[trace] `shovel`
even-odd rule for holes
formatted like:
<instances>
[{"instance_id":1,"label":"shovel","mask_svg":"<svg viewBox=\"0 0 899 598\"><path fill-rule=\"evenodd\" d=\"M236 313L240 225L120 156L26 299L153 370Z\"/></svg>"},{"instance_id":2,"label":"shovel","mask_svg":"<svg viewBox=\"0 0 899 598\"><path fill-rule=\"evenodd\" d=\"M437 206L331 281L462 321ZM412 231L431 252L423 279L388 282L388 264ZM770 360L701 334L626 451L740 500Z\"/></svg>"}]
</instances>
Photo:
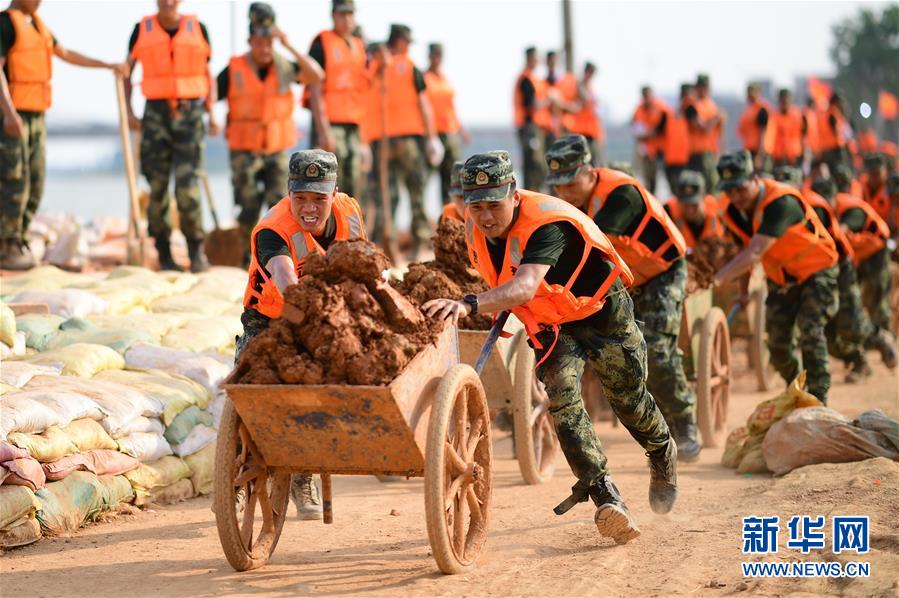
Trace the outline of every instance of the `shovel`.
<instances>
[{"instance_id":1,"label":"shovel","mask_svg":"<svg viewBox=\"0 0 899 598\"><path fill-rule=\"evenodd\" d=\"M210 265L239 267L243 267L243 240L239 227L224 229L220 228L220 224L215 206L207 173L203 171L200 176L208 207L212 217L214 229L205 236L204 249Z\"/></svg>"},{"instance_id":2,"label":"shovel","mask_svg":"<svg viewBox=\"0 0 899 598\"><path fill-rule=\"evenodd\" d=\"M116 74L115 79L119 119L119 125L123 154L123 159L129 195L129 207L128 232L126 246L126 262L130 265L144 265L144 231L140 221L139 193L138 189L135 162L128 125L123 76Z\"/></svg>"}]
</instances>

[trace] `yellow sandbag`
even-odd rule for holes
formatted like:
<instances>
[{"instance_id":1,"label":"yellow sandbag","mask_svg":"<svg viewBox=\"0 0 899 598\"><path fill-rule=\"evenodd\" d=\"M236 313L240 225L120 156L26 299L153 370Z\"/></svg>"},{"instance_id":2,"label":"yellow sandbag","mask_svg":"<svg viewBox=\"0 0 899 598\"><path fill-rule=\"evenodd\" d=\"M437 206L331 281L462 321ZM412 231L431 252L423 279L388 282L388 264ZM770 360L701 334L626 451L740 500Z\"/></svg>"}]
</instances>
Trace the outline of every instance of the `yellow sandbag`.
<instances>
[{"instance_id":1,"label":"yellow sandbag","mask_svg":"<svg viewBox=\"0 0 899 598\"><path fill-rule=\"evenodd\" d=\"M40 539L42 535L39 522L33 518L25 518L16 522L16 525L12 525L4 529L0 530L0 548L7 549L23 546L33 543Z\"/></svg>"},{"instance_id":2,"label":"yellow sandbag","mask_svg":"<svg viewBox=\"0 0 899 598\"><path fill-rule=\"evenodd\" d=\"M62 374L89 378L102 371L112 369L123 369L125 365L122 355L106 346L86 343L76 343L57 349L24 357L23 361L37 365L47 365L62 364Z\"/></svg>"},{"instance_id":3,"label":"yellow sandbag","mask_svg":"<svg viewBox=\"0 0 899 598\"><path fill-rule=\"evenodd\" d=\"M133 387L162 401L165 405L163 420L166 425L170 424L178 414L190 405L196 405L201 409L206 409L212 398L210 392L202 385L182 375L151 369L146 370L109 370L98 374L97 379L112 381Z\"/></svg>"},{"instance_id":4,"label":"yellow sandbag","mask_svg":"<svg viewBox=\"0 0 899 598\"><path fill-rule=\"evenodd\" d=\"M147 297L140 289L128 286L117 285L113 286L101 285L90 290L90 292L107 301L109 305L106 313L116 315L129 314L136 311L141 312L146 312L149 306Z\"/></svg>"},{"instance_id":5,"label":"yellow sandbag","mask_svg":"<svg viewBox=\"0 0 899 598\"><path fill-rule=\"evenodd\" d=\"M150 336L155 344L159 343L163 337L171 331L183 325L187 320L184 314L176 313L147 313L143 314L133 314L125 316L119 315L91 315L86 319L99 328L117 330L140 331Z\"/></svg>"},{"instance_id":6,"label":"yellow sandbag","mask_svg":"<svg viewBox=\"0 0 899 598\"><path fill-rule=\"evenodd\" d=\"M824 406L816 397L801 389L805 384L806 374L804 370L785 390L776 397L759 403L747 420L746 426L750 436L764 435L772 424L785 416L794 409L806 407L819 406Z\"/></svg>"},{"instance_id":7,"label":"yellow sandbag","mask_svg":"<svg viewBox=\"0 0 899 598\"><path fill-rule=\"evenodd\" d=\"M218 316L231 307L234 303L202 294L187 293L180 295L175 295L154 300L151 305L151 311L155 313L167 313L172 312L194 314L198 316Z\"/></svg>"},{"instance_id":8,"label":"yellow sandbag","mask_svg":"<svg viewBox=\"0 0 899 598\"><path fill-rule=\"evenodd\" d=\"M1 396L9 392L12 392L20 390L19 389L11 385L4 383L0 383L0 396Z\"/></svg>"},{"instance_id":9,"label":"yellow sandbag","mask_svg":"<svg viewBox=\"0 0 899 598\"><path fill-rule=\"evenodd\" d=\"M4 529L11 524L24 517L34 517L37 510L41 508L41 504L30 489L24 486L14 485L2 485L0 488L0 529Z\"/></svg>"},{"instance_id":10,"label":"yellow sandbag","mask_svg":"<svg viewBox=\"0 0 899 598\"><path fill-rule=\"evenodd\" d=\"M190 479L191 471L187 464L178 457L166 456L152 463L142 464L138 468L123 474L130 482L135 492L136 500L144 499L150 495L151 491L169 486L180 480Z\"/></svg>"},{"instance_id":11,"label":"yellow sandbag","mask_svg":"<svg viewBox=\"0 0 899 598\"><path fill-rule=\"evenodd\" d=\"M41 266L32 269L23 274L12 277L4 277L0 292L4 296L11 296L27 290L34 291L48 291L57 290L93 280L91 276L67 272L53 266Z\"/></svg>"},{"instance_id":12,"label":"yellow sandbag","mask_svg":"<svg viewBox=\"0 0 899 598\"><path fill-rule=\"evenodd\" d=\"M737 473L769 473L766 463L761 444L750 449L742 458L737 468Z\"/></svg>"},{"instance_id":13,"label":"yellow sandbag","mask_svg":"<svg viewBox=\"0 0 899 598\"><path fill-rule=\"evenodd\" d=\"M210 351L222 351L233 345L235 337L242 333L242 325L238 316L216 316L214 317L206 317L190 320L181 327L168 333L162 340L162 345L185 351L200 353Z\"/></svg>"},{"instance_id":14,"label":"yellow sandbag","mask_svg":"<svg viewBox=\"0 0 899 598\"><path fill-rule=\"evenodd\" d=\"M89 419L80 419L74 421L62 429L62 430L70 439L80 452L98 449L104 449L117 450L118 445L112 438L103 428L101 424L96 421Z\"/></svg>"},{"instance_id":15,"label":"yellow sandbag","mask_svg":"<svg viewBox=\"0 0 899 598\"><path fill-rule=\"evenodd\" d=\"M0 302L0 341L11 347L15 346L16 318L14 312L4 302Z\"/></svg>"},{"instance_id":16,"label":"yellow sandbag","mask_svg":"<svg viewBox=\"0 0 899 598\"><path fill-rule=\"evenodd\" d=\"M208 494L212 493L215 473L214 468L215 463L216 443L211 443L199 451L183 458L186 464L190 467L192 474L190 479L194 489L195 494L200 495Z\"/></svg>"},{"instance_id":17,"label":"yellow sandbag","mask_svg":"<svg viewBox=\"0 0 899 598\"><path fill-rule=\"evenodd\" d=\"M123 502L128 503L132 502L134 498L134 491L128 479L123 475L100 475L97 480L103 489L102 495L105 505L110 509Z\"/></svg>"},{"instance_id":18,"label":"yellow sandbag","mask_svg":"<svg viewBox=\"0 0 899 598\"><path fill-rule=\"evenodd\" d=\"M51 462L76 453L80 450L66 432L58 426L54 425L49 427L40 434L28 434L17 432L10 433L7 438L8 442L28 452L32 458L43 463ZM89 421L98 426L93 420L78 420L82 421Z\"/></svg>"},{"instance_id":19,"label":"yellow sandbag","mask_svg":"<svg viewBox=\"0 0 899 598\"><path fill-rule=\"evenodd\" d=\"M175 294L184 294L188 292L195 286L198 281L198 277L194 274L186 272L167 271L157 272L157 276L161 277L173 286L175 290Z\"/></svg>"},{"instance_id":20,"label":"yellow sandbag","mask_svg":"<svg viewBox=\"0 0 899 598\"><path fill-rule=\"evenodd\" d=\"M745 453L744 448L744 444L748 436L748 432L745 426L740 426L730 432L725 443L725 448L721 458L721 464L726 467L731 468L737 468Z\"/></svg>"}]
</instances>

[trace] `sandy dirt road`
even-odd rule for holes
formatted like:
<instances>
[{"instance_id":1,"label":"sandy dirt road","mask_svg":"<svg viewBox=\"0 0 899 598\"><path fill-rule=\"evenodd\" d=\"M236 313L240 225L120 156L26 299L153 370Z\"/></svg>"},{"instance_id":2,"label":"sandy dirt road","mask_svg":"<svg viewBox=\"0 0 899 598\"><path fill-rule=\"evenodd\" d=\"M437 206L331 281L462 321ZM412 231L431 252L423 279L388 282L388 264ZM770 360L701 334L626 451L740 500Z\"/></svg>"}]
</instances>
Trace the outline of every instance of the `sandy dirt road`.
<instances>
[{"instance_id":1,"label":"sandy dirt road","mask_svg":"<svg viewBox=\"0 0 899 598\"><path fill-rule=\"evenodd\" d=\"M768 476L741 476L718 465L722 449L705 450L699 462L680 466L681 499L670 516L653 516L647 502L648 471L642 452L623 430L602 422L597 429L608 451L615 480L642 527L643 536L623 547L598 538L592 519L592 508L584 504L557 518L550 509L567 495L573 480L561 457L554 480L540 487L523 485L507 437L496 439L495 490L487 553L469 574L441 576L430 556L426 533L421 479L381 484L373 476L335 479L335 523L331 526L289 519L272 562L261 570L235 574L222 555L208 497L91 525L72 537L47 539L0 557L0 593L4 596L273 596L370 594L435 595L728 595L745 592L761 594L803 593L899 596L899 464L881 459L853 465L821 465L776 480ZM795 514L867 514L872 516L870 578L851 580L744 580L740 569L742 516L776 514L785 517ZM835 385L830 405L852 417L869 408L880 408L895 418L899 413L899 379L878 364L873 378L863 386ZM750 380L739 379L732 397L730 427L742 422L758 401L776 394L749 392ZM801 554L783 547L770 561L798 560ZM807 559L853 561L826 550ZM842 380L842 369L837 365L835 379Z\"/></svg>"}]
</instances>

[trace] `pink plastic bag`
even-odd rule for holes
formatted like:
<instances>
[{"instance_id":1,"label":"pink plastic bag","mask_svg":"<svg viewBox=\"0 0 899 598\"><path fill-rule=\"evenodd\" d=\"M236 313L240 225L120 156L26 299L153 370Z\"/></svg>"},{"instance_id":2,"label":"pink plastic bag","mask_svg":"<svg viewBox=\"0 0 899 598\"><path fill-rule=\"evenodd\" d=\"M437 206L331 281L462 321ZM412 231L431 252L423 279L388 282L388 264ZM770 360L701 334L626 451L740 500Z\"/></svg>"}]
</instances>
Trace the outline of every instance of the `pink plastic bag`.
<instances>
[{"instance_id":1,"label":"pink plastic bag","mask_svg":"<svg viewBox=\"0 0 899 598\"><path fill-rule=\"evenodd\" d=\"M3 483L9 485L19 485L28 487L34 492L44 487L46 481L46 477L40 463L36 460L29 457L3 462L3 466L9 470L9 474Z\"/></svg>"}]
</instances>

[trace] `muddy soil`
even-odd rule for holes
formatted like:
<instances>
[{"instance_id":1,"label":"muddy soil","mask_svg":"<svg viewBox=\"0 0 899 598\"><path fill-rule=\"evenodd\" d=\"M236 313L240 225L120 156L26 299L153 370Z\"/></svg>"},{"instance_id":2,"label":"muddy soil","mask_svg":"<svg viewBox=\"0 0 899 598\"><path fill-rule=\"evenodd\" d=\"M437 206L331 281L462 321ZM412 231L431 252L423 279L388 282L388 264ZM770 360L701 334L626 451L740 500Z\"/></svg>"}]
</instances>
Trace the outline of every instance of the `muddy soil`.
<instances>
[{"instance_id":1,"label":"muddy soil","mask_svg":"<svg viewBox=\"0 0 899 598\"><path fill-rule=\"evenodd\" d=\"M734 242L727 238L710 238L699 241L691 254L687 256L688 279L687 286L688 294L710 287L713 281L714 274L738 254L740 249Z\"/></svg>"}]
</instances>

